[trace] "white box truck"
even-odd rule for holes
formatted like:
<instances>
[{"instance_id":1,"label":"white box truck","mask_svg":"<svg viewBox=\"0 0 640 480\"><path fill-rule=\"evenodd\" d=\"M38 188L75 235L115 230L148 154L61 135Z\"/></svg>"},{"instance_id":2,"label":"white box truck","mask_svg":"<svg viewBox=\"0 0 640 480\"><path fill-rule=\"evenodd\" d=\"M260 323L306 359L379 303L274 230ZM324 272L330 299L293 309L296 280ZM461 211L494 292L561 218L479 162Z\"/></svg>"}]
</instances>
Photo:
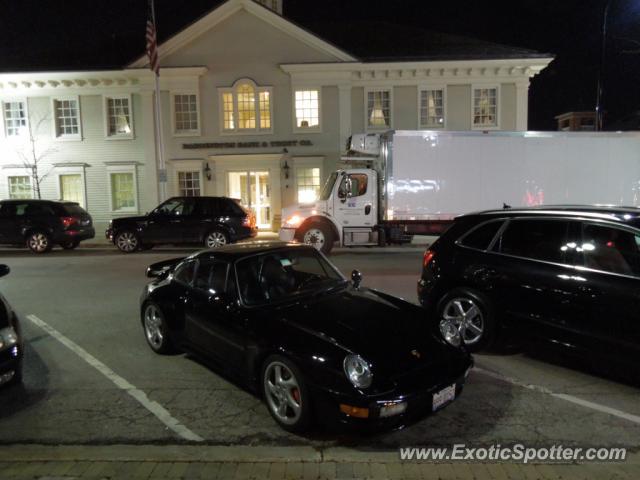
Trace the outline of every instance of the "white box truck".
<instances>
[{"instance_id":1,"label":"white box truck","mask_svg":"<svg viewBox=\"0 0 640 480\"><path fill-rule=\"evenodd\" d=\"M640 133L576 132L521 132L487 131L451 132L425 131L390 131L383 134L359 134L351 136L348 154L341 159L351 168L340 169L330 175L317 202L283 208L280 238L285 241L295 240L311 244L328 253L336 242L344 246L377 245L406 241L413 235L437 234L442 232L457 215L485 209L560 204L585 204L638 206L640 202Z\"/></svg>"}]
</instances>

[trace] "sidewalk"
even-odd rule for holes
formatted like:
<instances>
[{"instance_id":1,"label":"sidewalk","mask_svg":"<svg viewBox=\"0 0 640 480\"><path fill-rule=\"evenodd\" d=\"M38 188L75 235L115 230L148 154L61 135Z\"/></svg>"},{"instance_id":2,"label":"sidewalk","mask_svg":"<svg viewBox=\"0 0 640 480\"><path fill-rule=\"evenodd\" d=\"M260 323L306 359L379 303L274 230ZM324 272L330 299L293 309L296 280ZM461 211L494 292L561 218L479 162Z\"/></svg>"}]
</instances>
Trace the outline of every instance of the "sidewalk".
<instances>
[{"instance_id":1,"label":"sidewalk","mask_svg":"<svg viewBox=\"0 0 640 480\"><path fill-rule=\"evenodd\" d=\"M332 479L519 479L637 479L640 475L640 453L630 453L626 462L602 464L594 463L581 465L513 464L399 462L398 452L360 452L338 446L322 450L305 447L189 446L152 446L115 445L111 446L64 446L8 445L0 448L0 476L1 480L18 479L119 479L128 480L165 478L176 479L268 479L284 478L293 480Z\"/></svg>"},{"instance_id":2,"label":"sidewalk","mask_svg":"<svg viewBox=\"0 0 640 480\"><path fill-rule=\"evenodd\" d=\"M332 250L332 253L366 253L381 252L396 253L410 251L413 249L424 249L438 238L434 236L414 236L413 240L410 244L400 245L395 245L384 247L337 247ZM112 243L105 238L96 235L96 238L82 242L80 248L90 248L111 249L115 248ZM243 240L241 243L255 241L279 241L278 233L273 232L259 232L255 238L250 240ZM193 248L195 249L199 247L162 246L158 249L178 249L183 250Z\"/></svg>"}]
</instances>

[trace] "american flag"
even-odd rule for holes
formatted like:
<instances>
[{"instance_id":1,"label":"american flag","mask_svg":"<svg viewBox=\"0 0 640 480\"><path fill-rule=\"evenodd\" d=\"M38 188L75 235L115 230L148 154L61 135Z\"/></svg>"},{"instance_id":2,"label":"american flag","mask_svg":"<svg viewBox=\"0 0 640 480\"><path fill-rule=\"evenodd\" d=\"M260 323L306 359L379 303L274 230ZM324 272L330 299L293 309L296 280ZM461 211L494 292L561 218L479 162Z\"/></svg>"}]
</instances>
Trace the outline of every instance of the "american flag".
<instances>
[{"instance_id":1,"label":"american flag","mask_svg":"<svg viewBox=\"0 0 640 480\"><path fill-rule=\"evenodd\" d=\"M157 75L159 75L159 61L157 47L157 43L155 23L152 0L149 3L150 7L149 12L149 17L146 26L146 49L149 60L150 69Z\"/></svg>"}]
</instances>

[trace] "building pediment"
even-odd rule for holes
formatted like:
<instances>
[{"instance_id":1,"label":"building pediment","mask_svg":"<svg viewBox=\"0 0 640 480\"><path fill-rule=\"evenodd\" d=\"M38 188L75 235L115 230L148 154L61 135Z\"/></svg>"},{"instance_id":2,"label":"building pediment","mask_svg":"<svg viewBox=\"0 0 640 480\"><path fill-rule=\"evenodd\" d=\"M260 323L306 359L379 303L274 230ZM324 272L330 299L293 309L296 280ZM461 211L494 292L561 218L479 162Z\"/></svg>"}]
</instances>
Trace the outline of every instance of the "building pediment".
<instances>
[{"instance_id":1,"label":"building pediment","mask_svg":"<svg viewBox=\"0 0 640 480\"><path fill-rule=\"evenodd\" d=\"M229 0L224 3L170 38L158 46L158 53L161 66L164 59L185 47L226 20L239 12L244 11L258 18L291 37L333 58L338 62L345 61L357 61L353 56L281 16L267 8L251 0ZM128 68L140 68L148 66L148 59L146 53L130 64Z\"/></svg>"}]
</instances>

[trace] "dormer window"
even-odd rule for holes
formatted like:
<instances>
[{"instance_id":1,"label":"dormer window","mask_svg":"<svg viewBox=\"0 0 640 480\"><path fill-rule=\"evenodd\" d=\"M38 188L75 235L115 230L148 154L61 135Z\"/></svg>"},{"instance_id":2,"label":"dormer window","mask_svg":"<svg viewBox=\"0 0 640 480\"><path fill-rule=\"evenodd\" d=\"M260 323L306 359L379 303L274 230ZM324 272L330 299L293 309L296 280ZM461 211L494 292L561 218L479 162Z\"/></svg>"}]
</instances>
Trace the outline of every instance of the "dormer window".
<instances>
[{"instance_id":1,"label":"dormer window","mask_svg":"<svg viewBox=\"0 0 640 480\"><path fill-rule=\"evenodd\" d=\"M269 133L273 132L272 119L272 87L265 87L257 86L252 80L244 79L238 81L230 88L219 88L220 98L220 114L223 133Z\"/></svg>"}]
</instances>

